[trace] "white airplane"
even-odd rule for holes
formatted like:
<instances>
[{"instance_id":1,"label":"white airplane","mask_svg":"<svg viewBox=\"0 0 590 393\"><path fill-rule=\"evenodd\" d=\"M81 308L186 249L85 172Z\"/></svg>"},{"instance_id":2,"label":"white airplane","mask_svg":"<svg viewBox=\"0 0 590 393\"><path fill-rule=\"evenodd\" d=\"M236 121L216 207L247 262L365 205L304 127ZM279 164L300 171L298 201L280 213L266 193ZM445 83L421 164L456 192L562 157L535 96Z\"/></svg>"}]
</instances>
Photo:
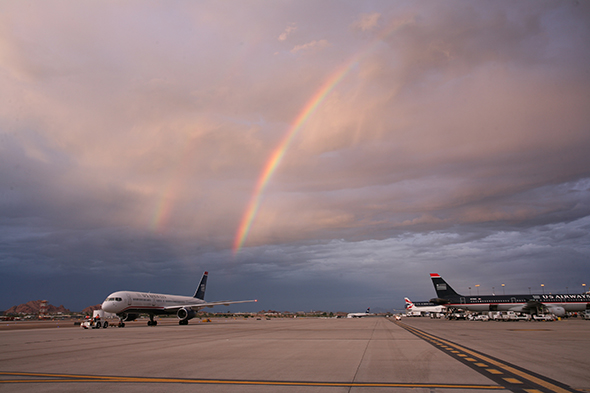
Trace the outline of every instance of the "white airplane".
<instances>
[{"instance_id":1,"label":"white airplane","mask_svg":"<svg viewBox=\"0 0 590 393\"><path fill-rule=\"evenodd\" d=\"M257 302L257 300L229 301L224 301L208 302L204 301L205 290L208 276L208 271L204 273L193 297L164 294L126 291L120 291L110 294L102 304L102 310L111 313L115 313L120 319L118 326L124 328L126 321L132 321L138 318L140 314L148 314L150 319L147 326L154 326L158 324L154 319L155 315L172 314L176 314L179 320L179 325L187 325L189 320L195 317L197 312L204 307L213 307L219 305L225 305L252 302Z\"/></svg>"},{"instance_id":2,"label":"white airplane","mask_svg":"<svg viewBox=\"0 0 590 393\"><path fill-rule=\"evenodd\" d=\"M347 314L347 318L359 318L368 316L372 315L374 315L370 313L370 306L366 311L365 313L349 313Z\"/></svg>"},{"instance_id":3,"label":"white airplane","mask_svg":"<svg viewBox=\"0 0 590 393\"><path fill-rule=\"evenodd\" d=\"M426 312L440 313L445 312L445 307L440 305L436 305L435 303L427 302L418 302L418 305L414 304L409 298L405 297L404 299L406 304L405 308L407 313Z\"/></svg>"}]
</instances>

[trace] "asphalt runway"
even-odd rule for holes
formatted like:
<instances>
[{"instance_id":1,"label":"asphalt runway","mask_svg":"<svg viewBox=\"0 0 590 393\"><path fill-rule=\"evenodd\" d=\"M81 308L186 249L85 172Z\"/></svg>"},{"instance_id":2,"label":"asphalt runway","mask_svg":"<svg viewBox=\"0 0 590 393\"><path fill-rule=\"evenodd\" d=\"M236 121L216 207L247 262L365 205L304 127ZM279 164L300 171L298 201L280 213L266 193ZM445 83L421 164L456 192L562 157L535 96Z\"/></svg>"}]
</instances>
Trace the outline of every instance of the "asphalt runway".
<instances>
[{"instance_id":1,"label":"asphalt runway","mask_svg":"<svg viewBox=\"0 0 590 393\"><path fill-rule=\"evenodd\" d=\"M61 327L46 325L35 329L14 327L0 329L0 392L96 392L115 391L138 392L171 390L181 392L391 392L433 393L486 392L560 393L590 390L590 321L574 320L551 322L487 322L432 320L424 318L405 318L399 322L380 317L355 319L212 319L212 323L200 323L194 320L187 326L179 326L175 320L162 320L157 327L148 327L145 320L128 323L125 328L89 329L73 328L73 321Z\"/></svg>"}]
</instances>

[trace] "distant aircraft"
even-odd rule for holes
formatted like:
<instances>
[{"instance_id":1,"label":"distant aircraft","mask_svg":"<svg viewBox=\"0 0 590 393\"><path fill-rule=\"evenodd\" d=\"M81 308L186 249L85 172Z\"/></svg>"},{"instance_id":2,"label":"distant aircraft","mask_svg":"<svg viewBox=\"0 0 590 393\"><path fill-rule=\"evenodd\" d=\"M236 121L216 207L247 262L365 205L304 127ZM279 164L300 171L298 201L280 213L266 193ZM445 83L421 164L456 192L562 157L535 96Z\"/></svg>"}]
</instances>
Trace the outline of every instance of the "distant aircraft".
<instances>
[{"instance_id":1,"label":"distant aircraft","mask_svg":"<svg viewBox=\"0 0 590 393\"><path fill-rule=\"evenodd\" d=\"M351 313L347 314L347 318L360 318L372 315L374 315L370 313L370 306L366 311L365 313Z\"/></svg>"},{"instance_id":2,"label":"distant aircraft","mask_svg":"<svg viewBox=\"0 0 590 393\"><path fill-rule=\"evenodd\" d=\"M439 274L431 273L430 276L434 285L437 294L437 298L431 299L431 302L451 308L458 308L466 310L478 311L482 312L489 311L507 311L522 312L532 314L538 314L547 311L559 317L565 316L566 312L577 311L583 311L590 307L590 294L586 293L582 294L553 294L507 295L500 295L466 296L458 294Z\"/></svg>"},{"instance_id":3,"label":"distant aircraft","mask_svg":"<svg viewBox=\"0 0 590 393\"><path fill-rule=\"evenodd\" d=\"M120 319L118 326L124 328L126 321L132 321L138 318L140 314L145 314L149 315L148 326L154 326L158 324L154 319L155 315L172 314L176 314L179 320L179 325L187 325L189 320L195 317L197 312L202 308L241 303L254 302L258 300L228 301L224 301L208 302L204 301L205 290L208 276L208 272L204 272L196 291L193 297L151 293L126 291L120 291L110 294L102 304L102 310L108 312L117 314Z\"/></svg>"},{"instance_id":4,"label":"distant aircraft","mask_svg":"<svg viewBox=\"0 0 590 393\"><path fill-rule=\"evenodd\" d=\"M414 313L416 312L437 313L441 313L445 311L445 307L441 305L437 305L432 302L419 302L413 303L409 298L405 297L404 299L406 303L406 312Z\"/></svg>"}]
</instances>

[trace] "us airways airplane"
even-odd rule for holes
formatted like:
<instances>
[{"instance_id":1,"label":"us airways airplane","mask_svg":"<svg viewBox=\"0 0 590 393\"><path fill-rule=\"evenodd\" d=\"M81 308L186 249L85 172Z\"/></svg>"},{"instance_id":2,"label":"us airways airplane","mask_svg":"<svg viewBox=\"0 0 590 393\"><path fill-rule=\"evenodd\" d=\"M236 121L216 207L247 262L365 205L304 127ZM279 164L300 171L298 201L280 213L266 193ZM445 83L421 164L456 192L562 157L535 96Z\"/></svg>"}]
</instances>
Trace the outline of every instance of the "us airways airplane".
<instances>
[{"instance_id":1,"label":"us airways airplane","mask_svg":"<svg viewBox=\"0 0 590 393\"><path fill-rule=\"evenodd\" d=\"M179 320L179 325L187 325L189 320L195 317L197 312L204 307L212 307L220 305L225 305L252 302L257 302L257 300L227 301L206 302L204 298L207 280L208 276L208 272L204 272L196 291L193 297L151 293L126 291L120 291L110 294L102 304L102 310L116 314L120 319L118 326L124 328L126 321L132 321L138 318L140 314L145 314L149 315L148 326L154 326L158 324L154 319L155 315L176 314Z\"/></svg>"},{"instance_id":2,"label":"us airways airplane","mask_svg":"<svg viewBox=\"0 0 590 393\"><path fill-rule=\"evenodd\" d=\"M417 312L426 312L441 313L446 311L445 307L441 305L438 305L432 302L419 302L413 303L409 298L405 297L404 299L406 303L406 312L412 313Z\"/></svg>"},{"instance_id":3,"label":"us airways airplane","mask_svg":"<svg viewBox=\"0 0 590 393\"><path fill-rule=\"evenodd\" d=\"M582 294L558 294L502 295L465 296L457 293L439 274L431 273L430 275L437 294L437 298L431 299L431 302L451 308L458 308L466 310L479 311L507 311L522 312L532 314L536 314L544 312L545 310L559 317L565 316L566 312L577 311L583 311L590 307L590 294L586 293Z\"/></svg>"}]
</instances>

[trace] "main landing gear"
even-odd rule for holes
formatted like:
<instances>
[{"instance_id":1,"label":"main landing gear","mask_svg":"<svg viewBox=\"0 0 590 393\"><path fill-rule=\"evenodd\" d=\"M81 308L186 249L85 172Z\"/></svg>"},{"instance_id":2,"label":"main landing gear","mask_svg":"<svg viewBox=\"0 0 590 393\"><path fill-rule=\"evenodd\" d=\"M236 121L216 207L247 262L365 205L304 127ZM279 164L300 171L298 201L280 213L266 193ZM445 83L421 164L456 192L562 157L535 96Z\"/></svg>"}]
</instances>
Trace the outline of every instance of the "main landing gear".
<instances>
[{"instance_id":1,"label":"main landing gear","mask_svg":"<svg viewBox=\"0 0 590 393\"><path fill-rule=\"evenodd\" d=\"M188 320L179 320L179 325L188 325Z\"/></svg>"},{"instance_id":2,"label":"main landing gear","mask_svg":"<svg viewBox=\"0 0 590 393\"><path fill-rule=\"evenodd\" d=\"M150 321L147 322L147 325L150 326L155 326L157 325L157 321L154 320L154 315L150 315L149 318L150 316Z\"/></svg>"}]
</instances>

